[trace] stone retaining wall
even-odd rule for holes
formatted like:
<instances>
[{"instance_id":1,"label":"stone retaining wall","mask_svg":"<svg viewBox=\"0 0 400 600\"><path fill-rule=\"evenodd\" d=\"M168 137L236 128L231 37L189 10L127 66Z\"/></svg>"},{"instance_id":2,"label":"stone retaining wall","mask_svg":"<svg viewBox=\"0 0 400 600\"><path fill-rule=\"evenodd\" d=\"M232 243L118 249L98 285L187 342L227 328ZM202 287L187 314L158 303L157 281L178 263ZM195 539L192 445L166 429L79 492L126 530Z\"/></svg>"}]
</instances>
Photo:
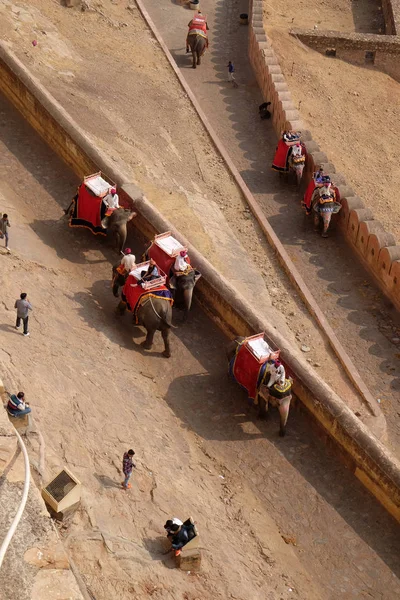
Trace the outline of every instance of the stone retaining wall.
<instances>
[{"instance_id":1,"label":"stone retaining wall","mask_svg":"<svg viewBox=\"0 0 400 600\"><path fill-rule=\"evenodd\" d=\"M290 92L273 49L267 38L263 24L263 0L250 0L249 57L264 99L272 102L272 121L278 138L283 129L292 129L301 130L308 154L304 175L305 183L308 184L316 167L322 163L326 172L331 175L335 183L339 186L343 200L342 209L338 216L339 225L347 241L380 288L396 307L400 311L400 247L392 234L386 231L381 223L375 219L373 214L347 183L343 175L337 172L334 166L312 138L311 133L305 130L298 111L293 103Z\"/></svg>"},{"instance_id":2,"label":"stone retaining wall","mask_svg":"<svg viewBox=\"0 0 400 600\"><path fill-rule=\"evenodd\" d=\"M290 33L304 43L321 53L372 69L376 68L385 72L398 81L400 81L400 37L396 36L352 33L344 33L333 31L318 31L303 29L293 29Z\"/></svg>"}]
</instances>

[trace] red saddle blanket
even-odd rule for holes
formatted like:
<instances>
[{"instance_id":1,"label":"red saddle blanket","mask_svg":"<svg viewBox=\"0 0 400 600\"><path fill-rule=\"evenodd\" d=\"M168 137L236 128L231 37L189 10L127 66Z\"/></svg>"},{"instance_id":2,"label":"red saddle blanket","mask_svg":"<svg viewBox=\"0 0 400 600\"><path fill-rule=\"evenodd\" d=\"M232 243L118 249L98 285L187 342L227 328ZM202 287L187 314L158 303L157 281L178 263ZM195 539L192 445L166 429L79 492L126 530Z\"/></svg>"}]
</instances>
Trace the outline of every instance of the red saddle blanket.
<instances>
[{"instance_id":1,"label":"red saddle blanket","mask_svg":"<svg viewBox=\"0 0 400 600\"><path fill-rule=\"evenodd\" d=\"M78 189L77 199L74 202L74 208L69 225L72 227L85 227L89 229L95 234L101 234L106 235L106 230L101 226L101 222L105 215L107 208L100 197L95 195L82 183Z\"/></svg>"},{"instance_id":2,"label":"red saddle blanket","mask_svg":"<svg viewBox=\"0 0 400 600\"><path fill-rule=\"evenodd\" d=\"M133 275L129 275L123 288L123 295L127 303L129 309L134 315L137 323L137 313L144 300L149 297L154 297L161 298L168 301L172 304L173 302L172 295L165 285L160 285L155 287L150 290L145 290L142 286L138 284L136 279Z\"/></svg>"},{"instance_id":3,"label":"red saddle blanket","mask_svg":"<svg viewBox=\"0 0 400 600\"><path fill-rule=\"evenodd\" d=\"M272 169L285 172L288 171L288 162L290 147L281 139L278 143L275 155L273 160Z\"/></svg>"},{"instance_id":4,"label":"red saddle blanket","mask_svg":"<svg viewBox=\"0 0 400 600\"><path fill-rule=\"evenodd\" d=\"M245 344L241 344L238 348L236 354L232 360L229 369L230 373L239 385L246 389L250 399L255 400L257 395L257 391L267 367L267 359L263 362L259 362L250 351Z\"/></svg>"},{"instance_id":5,"label":"red saddle blanket","mask_svg":"<svg viewBox=\"0 0 400 600\"><path fill-rule=\"evenodd\" d=\"M153 243L148 251L149 258L153 259L156 263L167 276L167 283L169 282L171 269L173 268L176 258L170 256L161 248L155 243ZM186 256L186 260L190 265L190 258Z\"/></svg>"}]
</instances>

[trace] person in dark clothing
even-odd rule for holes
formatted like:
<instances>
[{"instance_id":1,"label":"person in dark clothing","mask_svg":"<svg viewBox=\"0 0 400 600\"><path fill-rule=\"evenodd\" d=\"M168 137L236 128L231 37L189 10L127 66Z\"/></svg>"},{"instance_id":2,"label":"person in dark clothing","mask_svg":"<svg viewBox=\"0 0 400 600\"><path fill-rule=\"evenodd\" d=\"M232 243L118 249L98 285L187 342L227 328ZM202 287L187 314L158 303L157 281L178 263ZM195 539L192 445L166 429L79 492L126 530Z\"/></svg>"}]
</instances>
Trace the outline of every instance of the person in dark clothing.
<instances>
[{"instance_id":1,"label":"person in dark clothing","mask_svg":"<svg viewBox=\"0 0 400 600\"><path fill-rule=\"evenodd\" d=\"M30 413L31 409L26 401L24 392L18 392L17 396L16 394L9 395L9 400L7 406L7 411L14 417L20 417Z\"/></svg>"},{"instance_id":2,"label":"person in dark clothing","mask_svg":"<svg viewBox=\"0 0 400 600\"><path fill-rule=\"evenodd\" d=\"M271 104L271 102L263 102L259 107L259 112L260 118L263 120L272 118L271 117L271 113L269 109L268 111L268 108Z\"/></svg>"},{"instance_id":3,"label":"person in dark clothing","mask_svg":"<svg viewBox=\"0 0 400 600\"><path fill-rule=\"evenodd\" d=\"M133 449L129 449L128 451L124 453L123 458L123 473L125 478L121 485L125 489L130 489L131 485L129 482L134 467L137 467L133 461L133 457L135 453Z\"/></svg>"},{"instance_id":4,"label":"person in dark clothing","mask_svg":"<svg viewBox=\"0 0 400 600\"><path fill-rule=\"evenodd\" d=\"M29 301L28 302L26 293L20 293L20 299L16 300L15 305L16 310L17 308L17 315L15 329L19 329L21 324L21 319L23 323L23 333L25 337L30 335L28 330L29 310L32 310L33 308Z\"/></svg>"},{"instance_id":5,"label":"person in dark clothing","mask_svg":"<svg viewBox=\"0 0 400 600\"><path fill-rule=\"evenodd\" d=\"M172 535L171 539L172 547L175 551L180 551L185 544L189 541L189 536L186 527L177 525L178 524L174 524L170 527L170 531Z\"/></svg>"},{"instance_id":6,"label":"person in dark clothing","mask_svg":"<svg viewBox=\"0 0 400 600\"><path fill-rule=\"evenodd\" d=\"M159 273L157 266L154 260L150 258L150 263L148 268L147 271L142 271L141 274L141 278L138 282L139 286L147 281L151 281L158 278L160 276Z\"/></svg>"}]
</instances>

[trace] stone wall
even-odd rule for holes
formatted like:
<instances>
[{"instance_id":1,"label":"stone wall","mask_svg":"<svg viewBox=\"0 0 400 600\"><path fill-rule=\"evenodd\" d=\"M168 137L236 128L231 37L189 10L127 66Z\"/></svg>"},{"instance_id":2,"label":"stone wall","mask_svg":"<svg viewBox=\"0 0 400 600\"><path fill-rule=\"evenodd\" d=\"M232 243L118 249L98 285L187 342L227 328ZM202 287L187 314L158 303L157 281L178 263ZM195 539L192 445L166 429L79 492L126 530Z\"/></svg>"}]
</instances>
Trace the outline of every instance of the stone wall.
<instances>
[{"instance_id":1,"label":"stone wall","mask_svg":"<svg viewBox=\"0 0 400 600\"><path fill-rule=\"evenodd\" d=\"M380 288L396 307L400 311L400 246L396 245L394 236L386 231L381 223L375 219L373 214L347 183L343 175L337 172L334 166L312 138L311 133L305 130L298 111L293 103L291 95L273 49L267 38L263 25L263 0L250 0L249 57L264 99L272 102L272 120L277 136L280 136L283 129L293 129L300 130L307 149L308 156L304 173L305 183L309 183L316 166L323 164L325 170L339 187L343 198L341 211L338 216L339 225L347 241Z\"/></svg>"},{"instance_id":2,"label":"stone wall","mask_svg":"<svg viewBox=\"0 0 400 600\"><path fill-rule=\"evenodd\" d=\"M382 9L384 18L385 26L385 31L386 35L400 35L400 0L382 0Z\"/></svg>"},{"instance_id":3,"label":"stone wall","mask_svg":"<svg viewBox=\"0 0 400 600\"><path fill-rule=\"evenodd\" d=\"M347 61L351 63L381 70L400 82L400 36L350 33L343 34L335 31L320 31L301 29L293 29L290 33L304 43L321 53L332 56Z\"/></svg>"}]
</instances>

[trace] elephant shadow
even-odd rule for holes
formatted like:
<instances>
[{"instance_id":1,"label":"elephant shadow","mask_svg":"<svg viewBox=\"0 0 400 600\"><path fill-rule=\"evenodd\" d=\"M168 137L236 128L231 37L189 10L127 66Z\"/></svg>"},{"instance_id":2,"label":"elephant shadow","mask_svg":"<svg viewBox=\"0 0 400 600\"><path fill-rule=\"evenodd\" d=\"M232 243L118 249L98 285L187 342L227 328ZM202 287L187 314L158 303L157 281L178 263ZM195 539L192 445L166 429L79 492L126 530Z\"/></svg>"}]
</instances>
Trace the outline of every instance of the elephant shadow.
<instances>
[{"instance_id":1,"label":"elephant shadow","mask_svg":"<svg viewBox=\"0 0 400 600\"><path fill-rule=\"evenodd\" d=\"M202 373L187 375L175 378L170 385L164 399L188 430L192 430L206 440L230 441L235 440L246 440L278 436L279 420L278 411L272 411L272 417L267 421L261 421L257 419L257 410L250 406L246 398L246 394L227 374L226 364L223 376L220 371L210 373Z\"/></svg>"},{"instance_id":2,"label":"elephant shadow","mask_svg":"<svg viewBox=\"0 0 400 600\"><path fill-rule=\"evenodd\" d=\"M104 242L100 245L98 240L99 236L95 236L89 231L83 228L75 229L69 227L67 217L57 220L41 220L35 219L31 224L32 229L45 245L55 250L59 258L67 260L71 263L93 265L114 260L117 255L112 249L110 244L106 237L100 241ZM105 256L103 259L90 259L87 255L91 252L98 252L99 248Z\"/></svg>"}]
</instances>

